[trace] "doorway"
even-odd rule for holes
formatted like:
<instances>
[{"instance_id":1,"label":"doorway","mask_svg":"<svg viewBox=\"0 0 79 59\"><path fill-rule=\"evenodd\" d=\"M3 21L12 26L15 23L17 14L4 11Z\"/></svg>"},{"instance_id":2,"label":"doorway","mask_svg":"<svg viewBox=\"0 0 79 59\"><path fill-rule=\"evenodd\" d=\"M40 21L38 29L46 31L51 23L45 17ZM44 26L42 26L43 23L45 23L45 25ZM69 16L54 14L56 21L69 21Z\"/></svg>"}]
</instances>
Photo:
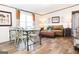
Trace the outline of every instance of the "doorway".
<instances>
[{"instance_id":1,"label":"doorway","mask_svg":"<svg viewBox=\"0 0 79 59\"><path fill-rule=\"evenodd\" d=\"M73 11L72 14L72 36L76 36L77 27L78 29L79 27L79 11Z\"/></svg>"}]
</instances>

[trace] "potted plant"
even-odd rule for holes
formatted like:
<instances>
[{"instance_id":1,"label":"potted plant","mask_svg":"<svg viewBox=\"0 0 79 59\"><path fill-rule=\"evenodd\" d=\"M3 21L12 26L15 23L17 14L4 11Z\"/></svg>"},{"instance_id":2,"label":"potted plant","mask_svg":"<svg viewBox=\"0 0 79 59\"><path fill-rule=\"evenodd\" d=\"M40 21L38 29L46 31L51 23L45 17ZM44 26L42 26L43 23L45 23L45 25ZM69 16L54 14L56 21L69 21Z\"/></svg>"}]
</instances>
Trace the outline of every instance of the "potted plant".
<instances>
[{"instance_id":1,"label":"potted plant","mask_svg":"<svg viewBox=\"0 0 79 59\"><path fill-rule=\"evenodd\" d=\"M48 26L47 29L49 31L53 30L52 29L51 26Z\"/></svg>"}]
</instances>

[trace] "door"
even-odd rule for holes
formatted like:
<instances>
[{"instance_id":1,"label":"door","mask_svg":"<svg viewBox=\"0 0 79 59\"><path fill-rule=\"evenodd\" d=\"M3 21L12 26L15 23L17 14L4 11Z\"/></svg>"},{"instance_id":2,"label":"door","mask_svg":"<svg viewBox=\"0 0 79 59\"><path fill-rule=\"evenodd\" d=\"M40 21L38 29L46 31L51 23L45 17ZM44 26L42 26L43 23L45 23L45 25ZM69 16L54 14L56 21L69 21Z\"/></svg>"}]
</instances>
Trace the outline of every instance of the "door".
<instances>
[{"instance_id":1,"label":"door","mask_svg":"<svg viewBox=\"0 0 79 59\"><path fill-rule=\"evenodd\" d=\"M72 36L74 36L75 38L76 34L76 31L79 26L79 12L77 11L78 12L73 12L72 15Z\"/></svg>"}]
</instances>

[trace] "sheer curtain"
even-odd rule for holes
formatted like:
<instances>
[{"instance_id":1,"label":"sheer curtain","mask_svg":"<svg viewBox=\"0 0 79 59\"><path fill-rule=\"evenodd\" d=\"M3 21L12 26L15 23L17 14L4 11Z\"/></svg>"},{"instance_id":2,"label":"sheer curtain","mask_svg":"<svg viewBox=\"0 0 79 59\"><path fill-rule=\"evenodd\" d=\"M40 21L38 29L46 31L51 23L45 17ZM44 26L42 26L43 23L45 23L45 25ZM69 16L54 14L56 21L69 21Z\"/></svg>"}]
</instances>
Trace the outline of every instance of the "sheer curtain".
<instances>
[{"instance_id":1,"label":"sheer curtain","mask_svg":"<svg viewBox=\"0 0 79 59\"><path fill-rule=\"evenodd\" d=\"M24 28L33 28L34 27L33 22L33 17L32 13L28 13L28 12L21 11L20 14L20 26Z\"/></svg>"}]
</instances>

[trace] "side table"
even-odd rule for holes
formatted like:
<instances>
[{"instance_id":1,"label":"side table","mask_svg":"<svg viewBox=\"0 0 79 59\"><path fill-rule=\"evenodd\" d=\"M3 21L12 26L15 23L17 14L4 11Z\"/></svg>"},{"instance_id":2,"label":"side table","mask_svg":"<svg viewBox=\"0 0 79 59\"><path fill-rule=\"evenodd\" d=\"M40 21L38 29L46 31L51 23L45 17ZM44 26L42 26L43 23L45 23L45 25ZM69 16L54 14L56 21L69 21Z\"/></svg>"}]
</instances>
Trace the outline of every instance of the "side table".
<instances>
[{"instance_id":1,"label":"side table","mask_svg":"<svg viewBox=\"0 0 79 59\"><path fill-rule=\"evenodd\" d=\"M69 37L71 36L71 28L65 28L64 31L64 36Z\"/></svg>"}]
</instances>

